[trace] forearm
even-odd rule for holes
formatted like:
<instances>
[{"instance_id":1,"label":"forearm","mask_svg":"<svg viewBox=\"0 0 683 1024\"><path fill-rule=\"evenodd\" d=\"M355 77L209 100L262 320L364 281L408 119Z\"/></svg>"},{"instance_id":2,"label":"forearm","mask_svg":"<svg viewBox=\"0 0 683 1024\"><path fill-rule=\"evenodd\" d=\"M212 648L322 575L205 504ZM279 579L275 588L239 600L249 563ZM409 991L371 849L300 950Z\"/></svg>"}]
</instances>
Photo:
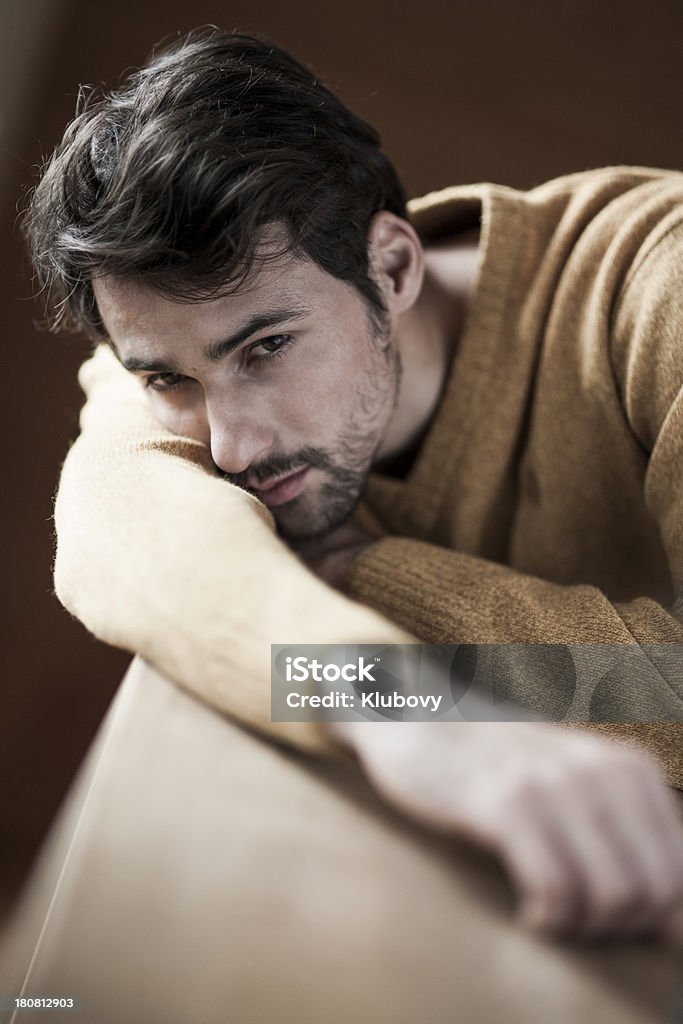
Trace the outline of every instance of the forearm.
<instances>
[{"instance_id":1,"label":"forearm","mask_svg":"<svg viewBox=\"0 0 683 1024\"><path fill-rule=\"evenodd\" d=\"M522 573L493 562L409 538L387 537L366 548L353 562L346 578L345 591L401 623L426 642L507 643L683 643L683 627L674 615L648 599L615 606L598 588L587 585L562 586Z\"/></svg>"},{"instance_id":2,"label":"forearm","mask_svg":"<svg viewBox=\"0 0 683 1024\"><path fill-rule=\"evenodd\" d=\"M599 589L587 586L565 587L530 577L500 565L416 541L399 538L386 538L370 546L354 561L346 581L347 590L427 643L479 644L476 683L485 685L494 699L520 704L549 721L561 721L644 747L656 756L673 785L683 788L683 705L679 669L683 630L675 614L648 598L613 606Z\"/></svg>"}]
</instances>

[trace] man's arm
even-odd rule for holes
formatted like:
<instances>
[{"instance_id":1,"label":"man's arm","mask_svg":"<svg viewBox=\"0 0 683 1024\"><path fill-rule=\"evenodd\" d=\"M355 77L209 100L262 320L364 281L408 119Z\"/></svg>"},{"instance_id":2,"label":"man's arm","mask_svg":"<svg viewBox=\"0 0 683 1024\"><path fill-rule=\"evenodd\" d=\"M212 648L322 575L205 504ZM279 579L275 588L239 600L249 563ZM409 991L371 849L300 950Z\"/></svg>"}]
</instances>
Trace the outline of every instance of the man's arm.
<instances>
[{"instance_id":1,"label":"man's arm","mask_svg":"<svg viewBox=\"0 0 683 1024\"><path fill-rule=\"evenodd\" d=\"M314 723L272 723L270 716L270 643L410 642L411 637L367 608L341 596L312 575L276 536L270 511L249 494L218 477L206 446L171 434L151 415L139 384L120 365L104 345L81 369L80 380L88 398L81 417L82 432L65 460L55 505L56 540L55 589L61 603L100 639L141 655L190 692L245 722L304 749L337 752L338 748L323 728Z\"/></svg>"}]
</instances>

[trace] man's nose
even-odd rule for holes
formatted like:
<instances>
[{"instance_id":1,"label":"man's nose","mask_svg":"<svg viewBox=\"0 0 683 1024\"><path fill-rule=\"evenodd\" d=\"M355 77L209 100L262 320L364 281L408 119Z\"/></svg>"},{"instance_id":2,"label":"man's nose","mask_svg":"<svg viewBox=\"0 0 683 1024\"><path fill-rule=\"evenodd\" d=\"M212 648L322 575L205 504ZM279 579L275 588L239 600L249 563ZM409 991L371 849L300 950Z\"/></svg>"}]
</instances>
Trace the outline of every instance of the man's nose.
<instances>
[{"instance_id":1,"label":"man's nose","mask_svg":"<svg viewBox=\"0 0 683 1024\"><path fill-rule=\"evenodd\" d=\"M227 474L236 475L244 472L251 466L266 458L273 448L273 435L267 424L260 422L254 412L238 415L234 411L229 415L222 413L213 414L207 409L210 435L210 448L213 460L217 467Z\"/></svg>"}]
</instances>

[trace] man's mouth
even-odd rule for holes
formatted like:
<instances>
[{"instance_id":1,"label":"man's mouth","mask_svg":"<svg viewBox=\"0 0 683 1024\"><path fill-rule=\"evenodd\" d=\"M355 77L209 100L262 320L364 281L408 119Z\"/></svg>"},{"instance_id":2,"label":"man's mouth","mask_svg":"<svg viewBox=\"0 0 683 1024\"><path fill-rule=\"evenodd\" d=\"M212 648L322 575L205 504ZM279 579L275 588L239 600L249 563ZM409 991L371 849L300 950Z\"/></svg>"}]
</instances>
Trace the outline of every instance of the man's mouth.
<instances>
[{"instance_id":1,"label":"man's mouth","mask_svg":"<svg viewBox=\"0 0 683 1024\"><path fill-rule=\"evenodd\" d=\"M288 475L258 486L248 485L248 489L255 494L257 498L269 507L279 506L297 497L305 485L306 478L311 467L307 466Z\"/></svg>"}]
</instances>

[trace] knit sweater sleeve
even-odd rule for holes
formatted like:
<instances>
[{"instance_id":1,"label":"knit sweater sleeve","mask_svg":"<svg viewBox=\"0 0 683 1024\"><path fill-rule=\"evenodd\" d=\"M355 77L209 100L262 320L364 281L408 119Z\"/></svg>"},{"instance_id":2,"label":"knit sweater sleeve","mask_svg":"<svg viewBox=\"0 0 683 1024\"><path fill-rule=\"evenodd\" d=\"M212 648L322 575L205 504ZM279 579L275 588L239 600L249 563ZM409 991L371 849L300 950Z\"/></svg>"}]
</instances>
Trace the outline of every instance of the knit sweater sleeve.
<instances>
[{"instance_id":1,"label":"knit sweater sleeve","mask_svg":"<svg viewBox=\"0 0 683 1024\"><path fill-rule=\"evenodd\" d=\"M638 644L643 666L629 682L616 674L574 703L572 721L645 722L683 723L683 689L680 670L681 656L658 657L656 644L683 644L683 308L683 226L680 207L660 223L629 272L614 306L611 337L613 368L627 422L648 455L643 497L657 525L668 558L674 598L663 604L646 595L623 603L612 603L600 589L589 585L559 585L474 556L404 537L388 536L369 547L353 562L346 589L426 642L489 644ZM683 725L659 726L660 737L668 729L679 749L672 772L677 785L683 786ZM563 698L538 690L538 701L559 707ZM577 680L578 686L589 687L588 680Z\"/></svg>"},{"instance_id":2,"label":"knit sweater sleeve","mask_svg":"<svg viewBox=\"0 0 683 1024\"><path fill-rule=\"evenodd\" d=\"M103 345L81 369L79 379L88 399L81 414L81 434L71 448L63 466L55 506L56 535L55 590L62 604L98 638L144 657L180 685L217 708L278 739L304 750L335 753L338 749L321 724L272 722L270 707L270 643L405 642L413 639L378 614L335 592L311 574L276 535L270 511L254 497L218 477L206 446L169 433L150 413L140 387Z\"/></svg>"}]
</instances>

